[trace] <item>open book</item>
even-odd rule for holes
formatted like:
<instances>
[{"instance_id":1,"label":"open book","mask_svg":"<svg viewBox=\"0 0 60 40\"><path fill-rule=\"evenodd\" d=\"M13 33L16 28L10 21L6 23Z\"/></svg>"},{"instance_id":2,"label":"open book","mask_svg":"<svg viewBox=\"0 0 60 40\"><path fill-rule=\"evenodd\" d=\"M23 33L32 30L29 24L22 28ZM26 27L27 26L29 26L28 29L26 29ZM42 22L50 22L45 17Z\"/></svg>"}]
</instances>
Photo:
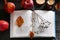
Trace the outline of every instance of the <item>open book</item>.
<instances>
[{"instance_id":1,"label":"open book","mask_svg":"<svg viewBox=\"0 0 60 40\"><path fill-rule=\"evenodd\" d=\"M20 10L18 11L13 11L15 12L11 14L10 19L10 38L23 37L29 37L29 35L30 31L34 32L34 37L55 37L55 12L51 11L47 11L37 10L33 11L29 10Z\"/></svg>"}]
</instances>

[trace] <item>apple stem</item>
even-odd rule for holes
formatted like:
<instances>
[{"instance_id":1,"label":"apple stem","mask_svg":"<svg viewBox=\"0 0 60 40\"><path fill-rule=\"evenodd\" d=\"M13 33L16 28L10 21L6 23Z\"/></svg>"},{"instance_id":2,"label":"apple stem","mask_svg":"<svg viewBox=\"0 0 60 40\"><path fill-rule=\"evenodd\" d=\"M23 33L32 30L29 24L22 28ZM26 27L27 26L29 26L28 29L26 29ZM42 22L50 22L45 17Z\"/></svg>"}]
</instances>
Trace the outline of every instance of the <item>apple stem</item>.
<instances>
[{"instance_id":1,"label":"apple stem","mask_svg":"<svg viewBox=\"0 0 60 40\"><path fill-rule=\"evenodd\" d=\"M7 0L4 0L5 4L7 4Z\"/></svg>"}]
</instances>

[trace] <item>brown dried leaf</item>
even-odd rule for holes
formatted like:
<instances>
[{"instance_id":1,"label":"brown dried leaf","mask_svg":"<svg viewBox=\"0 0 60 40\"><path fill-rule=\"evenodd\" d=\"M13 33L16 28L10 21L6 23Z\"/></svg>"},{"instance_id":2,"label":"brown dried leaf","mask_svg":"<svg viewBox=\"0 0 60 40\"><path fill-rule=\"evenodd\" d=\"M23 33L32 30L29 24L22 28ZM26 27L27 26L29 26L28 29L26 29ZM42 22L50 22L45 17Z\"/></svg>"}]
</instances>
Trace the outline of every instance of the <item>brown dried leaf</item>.
<instances>
[{"instance_id":1,"label":"brown dried leaf","mask_svg":"<svg viewBox=\"0 0 60 40\"><path fill-rule=\"evenodd\" d=\"M30 31L30 35L29 33L31 39L33 39L34 35L34 32Z\"/></svg>"},{"instance_id":2,"label":"brown dried leaf","mask_svg":"<svg viewBox=\"0 0 60 40\"><path fill-rule=\"evenodd\" d=\"M19 16L16 21L17 26L20 27L21 27L24 22L23 18L20 16Z\"/></svg>"}]
</instances>

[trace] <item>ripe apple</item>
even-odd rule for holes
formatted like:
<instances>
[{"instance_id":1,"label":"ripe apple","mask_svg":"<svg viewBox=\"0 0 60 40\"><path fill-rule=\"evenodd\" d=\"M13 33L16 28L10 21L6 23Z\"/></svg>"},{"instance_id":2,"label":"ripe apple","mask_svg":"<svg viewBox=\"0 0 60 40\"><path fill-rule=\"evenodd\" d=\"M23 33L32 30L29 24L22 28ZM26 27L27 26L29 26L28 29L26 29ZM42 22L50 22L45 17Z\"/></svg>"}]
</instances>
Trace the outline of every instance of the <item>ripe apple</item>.
<instances>
[{"instance_id":1,"label":"ripe apple","mask_svg":"<svg viewBox=\"0 0 60 40\"><path fill-rule=\"evenodd\" d=\"M22 0L21 2L21 6L25 9L29 9L33 7L34 3L33 4L33 0Z\"/></svg>"},{"instance_id":2,"label":"ripe apple","mask_svg":"<svg viewBox=\"0 0 60 40\"><path fill-rule=\"evenodd\" d=\"M60 10L60 3L57 3L55 6L56 11L57 10Z\"/></svg>"},{"instance_id":3,"label":"ripe apple","mask_svg":"<svg viewBox=\"0 0 60 40\"><path fill-rule=\"evenodd\" d=\"M2 20L0 20L0 31L2 32L8 29L9 25L10 24L6 21Z\"/></svg>"},{"instance_id":4,"label":"ripe apple","mask_svg":"<svg viewBox=\"0 0 60 40\"><path fill-rule=\"evenodd\" d=\"M15 7L14 3L10 2L6 2L8 3L4 5L4 10L9 13L10 13L14 12L15 8Z\"/></svg>"}]
</instances>

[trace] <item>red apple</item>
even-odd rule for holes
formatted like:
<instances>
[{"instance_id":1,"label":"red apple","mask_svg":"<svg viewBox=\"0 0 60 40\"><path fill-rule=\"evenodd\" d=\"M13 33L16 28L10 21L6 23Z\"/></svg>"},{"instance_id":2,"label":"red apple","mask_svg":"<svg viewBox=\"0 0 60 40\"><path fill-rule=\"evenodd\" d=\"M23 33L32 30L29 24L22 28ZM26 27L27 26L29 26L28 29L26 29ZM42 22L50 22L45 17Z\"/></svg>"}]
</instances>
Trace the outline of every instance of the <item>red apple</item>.
<instances>
[{"instance_id":1,"label":"red apple","mask_svg":"<svg viewBox=\"0 0 60 40\"><path fill-rule=\"evenodd\" d=\"M55 6L56 11L57 10L60 10L60 3L57 3Z\"/></svg>"},{"instance_id":2,"label":"red apple","mask_svg":"<svg viewBox=\"0 0 60 40\"><path fill-rule=\"evenodd\" d=\"M21 6L25 9L29 9L33 7L34 3L33 4L33 0L22 0L21 2Z\"/></svg>"},{"instance_id":3,"label":"red apple","mask_svg":"<svg viewBox=\"0 0 60 40\"><path fill-rule=\"evenodd\" d=\"M2 32L8 29L9 25L10 24L6 21L2 20L0 20L0 31Z\"/></svg>"},{"instance_id":4,"label":"red apple","mask_svg":"<svg viewBox=\"0 0 60 40\"><path fill-rule=\"evenodd\" d=\"M4 5L4 10L9 13L10 13L14 12L15 8L15 7L14 3L10 2L6 2L8 3Z\"/></svg>"}]
</instances>

